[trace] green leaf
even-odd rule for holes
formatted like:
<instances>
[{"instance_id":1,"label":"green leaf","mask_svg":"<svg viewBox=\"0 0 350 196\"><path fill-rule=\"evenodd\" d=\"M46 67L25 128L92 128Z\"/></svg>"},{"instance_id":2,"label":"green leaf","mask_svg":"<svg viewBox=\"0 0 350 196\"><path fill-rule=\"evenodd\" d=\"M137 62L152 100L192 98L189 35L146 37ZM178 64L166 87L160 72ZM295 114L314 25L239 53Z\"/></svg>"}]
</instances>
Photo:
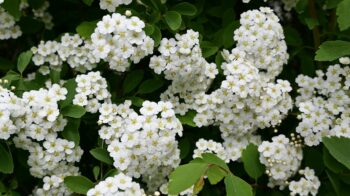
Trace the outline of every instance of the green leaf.
<instances>
[{"instance_id":1,"label":"green leaf","mask_svg":"<svg viewBox=\"0 0 350 196\"><path fill-rule=\"evenodd\" d=\"M230 196L253 196L252 187L246 182L240 178L236 176L232 175L229 175L225 177L225 181L224 179L227 194L225 195Z\"/></svg>"},{"instance_id":2,"label":"green leaf","mask_svg":"<svg viewBox=\"0 0 350 196\"><path fill-rule=\"evenodd\" d=\"M154 46L156 47L160 44L162 36L160 29L156 26L154 26L154 30L151 36L150 36L154 41Z\"/></svg>"},{"instance_id":3,"label":"green leaf","mask_svg":"<svg viewBox=\"0 0 350 196\"><path fill-rule=\"evenodd\" d=\"M109 152L105 149L101 148L96 148L91 150L90 149L90 154L95 158L100 161L110 165L114 164L113 163L113 159L109 156Z\"/></svg>"},{"instance_id":4,"label":"green leaf","mask_svg":"<svg viewBox=\"0 0 350 196\"><path fill-rule=\"evenodd\" d=\"M241 159L244 165L245 170L248 174L248 175L256 180L264 173L265 169L265 167L260 163L259 159L259 155L258 148L257 146L253 144L249 144L246 148L247 149L243 150Z\"/></svg>"},{"instance_id":5,"label":"green leaf","mask_svg":"<svg viewBox=\"0 0 350 196\"><path fill-rule=\"evenodd\" d=\"M201 46L202 52L203 57L206 58L211 56L217 53L217 52L219 48L212 43L211 42L203 41L200 46Z\"/></svg>"},{"instance_id":6,"label":"green leaf","mask_svg":"<svg viewBox=\"0 0 350 196\"><path fill-rule=\"evenodd\" d=\"M149 36L153 34L154 32L154 26L150 24L146 23L144 29L144 30L147 36L148 34Z\"/></svg>"},{"instance_id":7,"label":"green leaf","mask_svg":"<svg viewBox=\"0 0 350 196\"><path fill-rule=\"evenodd\" d=\"M126 94L130 92L136 88L140 83L142 80L144 75L144 71L142 70L134 70L126 75L125 80L123 82L123 93Z\"/></svg>"},{"instance_id":8,"label":"green leaf","mask_svg":"<svg viewBox=\"0 0 350 196\"><path fill-rule=\"evenodd\" d=\"M77 84L75 80L76 79L70 79L68 80L67 80L63 86L63 87L67 89L68 93L67 91L66 99L61 101L60 104L61 108L62 108L71 104L73 99L74 99L75 93L76 95L76 90L75 90L77 86Z\"/></svg>"},{"instance_id":9,"label":"green leaf","mask_svg":"<svg viewBox=\"0 0 350 196\"><path fill-rule=\"evenodd\" d=\"M86 5L91 6L94 0L82 0Z\"/></svg>"},{"instance_id":10,"label":"green leaf","mask_svg":"<svg viewBox=\"0 0 350 196\"><path fill-rule=\"evenodd\" d=\"M0 143L0 172L4 173L9 174L13 173L14 167L12 156L11 152L9 151Z\"/></svg>"},{"instance_id":11,"label":"green leaf","mask_svg":"<svg viewBox=\"0 0 350 196\"><path fill-rule=\"evenodd\" d=\"M76 27L76 32L82 37L86 39L90 39L91 34L93 33L97 25L97 21L93 21L87 22L89 21L85 21L83 22Z\"/></svg>"},{"instance_id":12,"label":"green leaf","mask_svg":"<svg viewBox=\"0 0 350 196\"><path fill-rule=\"evenodd\" d=\"M140 86L138 90L138 94L146 94L151 93L157 90L163 86L163 81L158 79L149 79L145 81L140 85Z\"/></svg>"},{"instance_id":13,"label":"green leaf","mask_svg":"<svg viewBox=\"0 0 350 196\"><path fill-rule=\"evenodd\" d=\"M81 106L75 105L70 105L68 106L67 106L63 108L62 108L61 112L63 115L63 116L75 118L81 118L86 112L85 108Z\"/></svg>"},{"instance_id":14,"label":"green leaf","mask_svg":"<svg viewBox=\"0 0 350 196\"><path fill-rule=\"evenodd\" d=\"M325 148L323 150L323 161L326 167L330 170L335 173L340 173L345 170L347 168L340 163L334 158L330 155L329 151Z\"/></svg>"},{"instance_id":15,"label":"green leaf","mask_svg":"<svg viewBox=\"0 0 350 196\"><path fill-rule=\"evenodd\" d=\"M317 19L311 18L305 18L305 22L310 30L312 30L314 27L319 25L319 21Z\"/></svg>"},{"instance_id":16,"label":"green leaf","mask_svg":"<svg viewBox=\"0 0 350 196\"><path fill-rule=\"evenodd\" d=\"M60 77L61 72L57 70L53 69L51 69L50 72L50 78L52 83L59 83L60 79L61 75Z\"/></svg>"},{"instance_id":17,"label":"green leaf","mask_svg":"<svg viewBox=\"0 0 350 196\"><path fill-rule=\"evenodd\" d=\"M184 137L180 139L179 142L178 147L179 145L180 153L180 159L184 159L190 152L190 144L191 146L189 139L190 138Z\"/></svg>"},{"instance_id":18,"label":"green leaf","mask_svg":"<svg viewBox=\"0 0 350 196\"><path fill-rule=\"evenodd\" d=\"M32 56L33 55L31 51L29 50L30 51L23 52L20 54L18 59L17 66L18 71L22 74L25 69L29 64L31 60Z\"/></svg>"},{"instance_id":19,"label":"green leaf","mask_svg":"<svg viewBox=\"0 0 350 196\"><path fill-rule=\"evenodd\" d=\"M196 127L196 125L193 120L197 113L195 111L191 110L187 112L184 116L178 115L177 117L183 125L187 125L191 127Z\"/></svg>"},{"instance_id":20,"label":"green leaf","mask_svg":"<svg viewBox=\"0 0 350 196\"><path fill-rule=\"evenodd\" d=\"M315 60L320 61L332 61L344 56L349 55L350 55L350 42L338 40L334 41L327 41L323 43L322 44L317 51L316 54Z\"/></svg>"},{"instance_id":21,"label":"green leaf","mask_svg":"<svg viewBox=\"0 0 350 196\"><path fill-rule=\"evenodd\" d=\"M328 150L331 155L338 161L344 165L349 169L350 169L350 150L349 152L350 146L350 140L349 138L339 137L331 137L329 138L325 137L322 139L323 143Z\"/></svg>"},{"instance_id":22,"label":"green leaf","mask_svg":"<svg viewBox=\"0 0 350 196\"><path fill-rule=\"evenodd\" d=\"M350 0L342 0L338 5L336 10L337 20L339 27L340 30L343 31L349 28L350 26Z\"/></svg>"},{"instance_id":23,"label":"green leaf","mask_svg":"<svg viewBox=\"0 0 350 196\"><path fill-rule=\"evenodd\" d=\"M182 2L178 4L171 8L171 10L177 11L179 13L183 15L189 16L193 16L197 13L197 9L196 8L193 4L186 2Z\"/></svg>"},{"instance_id":24,"label":"green leaf","mask_svg":"<svg viewBox=\"0 0 350 196\"><path fill-rule=\"evenodd\" d=\"M11 15L17 20L21 17L20 4L20 0L6 0L1 4L1 8L2 7Z\"/></svg>"},{"instance_id":25,"label":"green leaf","mask_svg":"<svg viewBox=\"0 0 350 196\"><path fill-rule=\"evenodd\" d=\"M5 79L11 81L15 81L21 79L21 75L18 73L14 71L11 70L10 69L2 79Z\"/></svg>"},{"instance_id":26,"label":"green leaf","mask_svg":"<svg viewBox=\"0 0 350 196\"><path fill-rule=\"evenodd\" d=\"M110 169L104 176L104 179L108 177L112 177L118 174L119 173L118 170L113 168L114 169Z\"/></svg>"},{"instance_id":27,"label":"green leaf","mask_svg":"<svg viewBox=\"0 0 350 196\"><path fill-rule=\"evenodd\" d=\"M201 176L203 176L205 171L208 167L208 163L191 163L183 165L182 165L176 168L170 175L170 180L168 186L168 190L169 194L176 195L185 190L189 188L193 185L199 180Z\"/></svg>"},{"instance_id":28,"label":"green leaf","mask_svg":"<svg viewBox=\"0 0 350 196\"><path fill-rule=\"evenodd\" d=\"M68 118L68 122L63 131L62 132L62 136L66 139L74 142L76 146L78 146L80 142L80 136L79 129L81 121L79 118Z\"/></svg>"},{"instance_id":29,"label":"green leaf","mask_svg":"<svg viewBox=\"0 0 350 196\"><path fill-rule=\"evenodd\" d=\"M93 181L92 183L88 178L87 178L83 176L68 176L64 178L64 183L72 192L82 194L86 194L88 190L94 187Z\"/></svg>"},{"instance_id":30,"label":"green leaf","mask_svg":"<svg viewBox=\"0 0 350 196\"><path fill-rule=\"evenodd\" d=\"M6 186L0 181L0 196L3 192L4 194L7 190Z\"/></svg>"},{"instance_id":31,"label":"green leaf","mask_svg":"<svg viewBox=\"0 0 350 196\"><path fill-rule=\"evenodd\" d=\"M203 160L207 163L210 164L214 164L219 166L224 169L228 171L230 171L229 168L225 162L221 159L215 155L211 153L203 153L202 156Z\"/></svg>"},{"instance_id":32,"label":"green leaf","mask_svg":"<svg viewBox=\"0 0 350 196\"><path fill-rule=\"evenodd\" d=\"M180 28L182 22L182 18L181 16L178 12L174 11L168 11L164 16L166 22L170 28L170 29L174 31Z\"/></svg>"},{"instance_id":33,"label":"green leaf","mask_svg":"<svg viewBox=\"0 0 350 196\"><path fill-rule=\"evenodd\" d=\"M214 185L221 181L226 175L227 177L227 173L218 166L216 165L212 165L214 166L211 166L208 170L206 174L209 180L210 184Z\"/></svg>"},{"instance_id":34,"label":"green leaf","mask_svg":"<svg viewBox=\"0 0 350 196\"><path fill-rule=\"evenodd\" d=\"M337 7L337 5L343 0L326 0L326 5L327 9L332 9Z\"/></svg>"},{"instance_id":35,"label":"green leaf","mask_svg":"<svg viewBox=\"0 0 350 196\"><path fill-rule=\"evenodd\" d=\"M193 188L193 195L197 195L203 188L205 183L203 177L203 175L195 184Z\"/></svg>"},{"instance_id":36,"label":"green leaf","mask_svg":"<svg viewBox=\"0 0 350 196\"><path fill-rule=\"evenodd\" d=\"M144 99L143 99L139 97L134 97L136 96L129 98L132 102L132 104L138 107L141 107L143 102L144 102Z\"/></svg>"}]
</instances>

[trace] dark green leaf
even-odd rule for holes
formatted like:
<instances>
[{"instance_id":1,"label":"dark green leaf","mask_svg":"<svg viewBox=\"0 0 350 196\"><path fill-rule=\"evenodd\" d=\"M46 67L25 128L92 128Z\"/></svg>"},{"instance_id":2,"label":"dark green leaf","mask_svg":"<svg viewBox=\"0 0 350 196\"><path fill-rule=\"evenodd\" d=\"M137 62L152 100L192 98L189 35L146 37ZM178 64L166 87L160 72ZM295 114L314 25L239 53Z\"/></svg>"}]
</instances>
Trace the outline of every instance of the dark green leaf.
<instances>
[{"instance_id":1,"label":"dark green leaf","mask_svg":"<svg viewBox=\"0 0 350 196\"><path fill-rule=\"evenodd\" d=\"M20 54L18 59L17 66L18 71L22 74L26 67L27 67L31 60L32 55L33 55L31 51L29 50L30 51L23 52Z\"/></svg>"},{"instance_id":2,"label":"dark green leaf","mask_svg":"<svg viewBox=\"0 0 350 196\"><path fill-rule=\"evenodd\" d=\"M156 26L154 26L154 30L151 36L150 36L154 41L154 46L156 47L160 44L162 36L160 29Z\"/></svg>"},{"instance_id":3,"label":"dark green leaf","mask_svg":"<svg viewBox=\"0 0 350 196\"><path fill-rule=\"evenodd\" d=\"M50 70L50 74L51 82L54 83L59 83L60 79L60 74L61 72L57 70L53 69Z\"/></svg>"},{"instance_id":4,"label":"dark green leaf","mask_svg":"<svg viewBox=\"0 0 350 196\"><path fill-rule=\"evenodd\" d=\"M350 0L342 0L338 5L336 10L337 20L339 27L340 30L343 31L349 28L350 26Z\"/></svg>"},{"instance_id":5,"label":"dark green leaf","mask_svg":"<svg viewBox=\"0 0 350 196\"><path fill-rule=\"evenodd\" d=\"M144 75L144 71L142 70L134 70L126 75L125 80L123 82L123 93L126 94L130 92L136 88L140 83L142 80Z\"/></svg>"},{"instance_id":6,"label":"dark green leaf","mask_svg":"<svg viewBox=\"0 0 350 196\"><path fill-rule=\"evenodd\" d=\"M86 5L91 6L94 0L82 0Z\"/></svg>"},{"instance_id":7,"label":"dark green leaf","mask_svg":"<svg viewBox=\"0 0 350 196\"><path fill-rule=\"evenodd\" d=\"M244 165L245 170L248 174L248 175L256 180L264 173L265 169L265 167L260 163L259 159L259 155L258 148L257 146L253 144L249 144L246 148L247 149L243 150L241 159Z\"/></svg>"},{"instance_id":8,"label":"dark green leaf","mask_svg":"<svg viewBox=\"0 0 350 196\"><path fill-rule=\"evenodd\" d=\"M93 181L92 183L88 178L87 178L83 176L68 176L64 178L64 183L72 192L82 194L86 194L88 190L94 187Z\"/></svg>"},{"instance_id":9,"label":"dark green leaf","mask_svg":"<svg viewBox=\"0 0 350 196\"><path fill-rule=\"evenodd\" d=\"M320 61L332 61L346 55L350 55L350 42L338 40L334 41L327 41L323 43L322 44L317 51L316 54L315 60Z\"/></svg>"},{"instance_id":10,"label":"dark green leaf","mask_svg":"<svg viewBox=\"0 0 350 196\"><path fill-rule=\"evenodd\" d=\"M170 28L170 29L174 31L180 28L182 22L182 18L180 14L178 12L174 11L168 11L164 16L166 22Z\"/></svg>"},{"instance_id":11,"label":"dark green leaf","mask_svg":"<svg viewBox=\"0 0 350 196\"><path fill-rule=\"evenodd\" d=\"M74 142L76 146L78 146L80 142L80 136L79 129L81 120L76 118L68 118L68 122L63 131L62 132L62 136L66 139Z\"/></svg>"},{"instance_id":12,"label":"dark green leaf","mask_svg":"<svg viewBox=\"0 0 350 196\"><path fill-rule=\"evenodd\" d=\"M63 115L63 116L75 118L81 118L86 112L85 108L81 106L75 105L69 105L67 106L63 108L62 108L61 112Z\"/></svg>"},{"instance_id":13,"label":"dark green leaf","mask_svg":"<svg viewBox=\"0 0 350 196\"><path fill-rule=\"evenodd\" d=\"M114 164L113 163L113 160L109 155L108 151L104 149L100 148L96 148L91 150L90 149L90 154L95 158L98 160L110 165Z\"/></svg>"},{"instance_id":14,"label":"dark green leaf","mask_svg":"<svg viewBox=\"0 0 350 196\"><path fill-rule=\"evenodd\" d=\"M329 137L325 137L322 139L323 143L328 150L331 155L338 161L344 165L349 169L350 169L350 150L349 152L350 146L350 140L349 138L339 137L333 137L327 138Z\"/></svg>"},{"instance_id":15,"label":"dark green leaf","mask_svg":"<svg viewBox=\"0 0 350 196\"><path fill-rule=\"evenodd\" d=\"M183 15L192 16L194 16L196 14L197 10L195 6L194 5L187 2L182 2L178 4L171 8L171 10L177 11L179 13Z\"/></svg>"},{"instance_id":16,"label":"dark green leaf","mask_svg":"<svg viewBox=\"0 0 350 196\"><path fill-rule=\"evenodd\" d=\"M185 190L193 185L199 180L201 176L203 176L205 171L208 167L208 163L190 163L188 164L182 165L176 168L170 175L170 179L168 187L168 191L170 195L171 194L176 195Z\"/></svg>"},{"instance_id":17,"label":"dark green leaf","mask_svg":"<svg viewBox=\"0 0 350 196\"><path fill-rule=\"evenodd\" d=\"M236 176L232 175L229 175L225 177L225 181L224 179L227 194L225 195L230 196L253 196L252 187L246 182L240 178Z\"/></svg>"},{"instance_id":18,"label":"dark green leaf","mask_svg":"<svg viewBox=\"0 0 350 196\"><path fill-rule=\"evenodd\" d=\"M20 4L20 0L6 0L1 4L1 8L2 7L17 20L21 17Z\"/></svg>"},{"instance_id":19,"label":"dark green leaf","mask_svg":"<svg viewBox=\"0 0 350 196\"><path fill-rule=\"evenodd\" d=\"M163 86L163 81L158 79L149 79L145 81L139 86L138 93L139 94L146 94L151 93L157 90Z\"/></svg>"},{"instance_id":20,"label":"dark green leaf","mask_svg":"<svg viewBox=\"0 0 350 196\"><path fill-rule=\"evenodd\" d=\"M77 86L77 84L75 80L76 79L70 79L68 80L67 80L63 86L63 87L67 89L68 93L67 91L66 99L60 102L60 105L63 109L63 107L67 106L72 103L72 99L73 100L76 93L76 90L75 90Z\"/></svg>"},{"instance_id":21,"label":"dark green leaf","mask_svg":"<svg viewBox=\"0 0 350 196\"><path fill-rule=\"evenodd\" d=\"M0 172L8 174L13 173L14 167L12 156L10 151L8 151L0 142Z\"/></svg>"}]
</instances>

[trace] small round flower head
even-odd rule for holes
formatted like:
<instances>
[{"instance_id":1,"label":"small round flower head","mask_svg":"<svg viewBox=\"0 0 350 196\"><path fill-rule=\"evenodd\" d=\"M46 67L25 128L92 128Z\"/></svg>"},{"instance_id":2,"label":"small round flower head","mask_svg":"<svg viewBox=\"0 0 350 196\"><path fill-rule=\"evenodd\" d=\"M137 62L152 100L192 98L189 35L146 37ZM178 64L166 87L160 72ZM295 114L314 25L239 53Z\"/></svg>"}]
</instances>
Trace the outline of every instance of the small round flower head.
<instances>
[{"instance_id":1,"label":"small round flower head","mask_svg":"<svg viewBox=\"0 0 350 196\"><path fill-rule=\"evenodd\" d=\"M260 162L266 166L266 173L269 177L269 181L268 186L271 187L279 186L282 190L286 185L286 181L296 173L301 163L302 157L302 151L300 147L295 145L284 135L280 135L272 137L272 142L264 141L258 146L258 150L260 153Z\"/></svg>"},{"instance_id":2,"label":"small round flower head","mask_svg":"<svg viewBox=\"0 0 350 196\"><path fill-rule=\"evenodd\" d=\"M107 196L114 195L127 196L131 195L140 196L145 194L144 190L141 188L140 184L137 183L132 181L132 178L128 176L123 173L119 173L113 177L108 177L104 180L99 182L95 187L87 191L87 196L97 196L95 195Z\"/></svg>"},{"instance_id":3,"label":"small round flower head","mask_svg":"<svg viewBox=\"0 0 350 196\"><path fill-rule=\"evenodd\" d=\"M108 145L107 149L114 161L114 166L128 175L137 178L142 177L142 180L147 183L148 191L156 191L162 184L166 183L166 176L180 163L178 144L176 140L176 135L182 135L182 127L181 122L177 119L173 110L173 106L168 102L156 102L145 101L140 109L140 115L131 108L131 101L125 101L124 103L117 105L107 102L103 103L99 109L99 122L103 124L99 132L100 138L104 140Z\"/></svg>"},{"instance_id":4,"label":"small round flower head","mask_svg":"<svg viewBox=\"0 0 350 196\"><path fill-rule=\"evenodd\" d=\"M318 178L315 174L314 170L309 168L309 167L304 168L306 169L300 170L299 169L299 173L304 177L302 177L297 181L293 181L289 182L289 185L290 195L293 196L297 195L304 196L312 195L313 196L317 195L318 191L318 189L320 186L320 182Z\"/></svg>"},{"instance_id":5,"label":"small round flower head","mask_svg":"<svg viewBox=\"0 0 350 196\"><path fill-rule=\"evenodd\" d=\"M296 82L300 88L298 90L299 94L296 98L296 104L300 112L299 118L301 121L295 131L300 134L304 139L305 145L312 146L318 145L322 141L322 137L329 136L350 137L350 119L349 115L350 107L350 98L348 93L350 85L350 71L349 67L342 67L338 64L335 65L329 66L326 72L320 70L316 71L317 76L313 78L304 75L300 75L296 78Z\"/></svg>"},{"instance_id":6,"label":"small round flower head","mask_svg":"<svg viewBox=\"0 0 350 196\"><path fill-rule=\"evenodd\" d=\"M4 8L0 7L0 40L13 39L15 39L22 35L22 31L21 31L19 26L15 24L15 18L7 12Z\"/></svg>"},{"instance_id":7,"label":"small round flower head","mask_svg":"<svg viewBox=\"0 0 350 196\"><path fill-rule=\"evenodd\" d=\"M91 36L93 50L92 51L93 56L96 56L99 60L103 60L109 63L110 68L120 72L124 72L130 68L130 62L137 63L143 58L148 55L153 53L154 41L144 32L145 23L136 16L127 17L118 13L114 13L111 15L105 15L102 20L97 23L97 27L94 32Z\"/></svg>"},{"instance_id":8,"label":"small round flower head","mask_svg":"<svg viewBox=\"0 0 350 196\"><path fill-rule=\"evenodd\" d=\"M111 13L116 11L117 10L115 9L121 5L128 5L133 2L131 1L133 0L100 0L99 4L101 9L103 10L107 10L108 12L112 12Z\"/></svg>"},{"instance_id":9,"label":"small round flower head","mask_svg":"<svg viewBox=\"0 0 350 196\"><path fill-rule=\"evenodd\" d=\"M73 104L77 105L84 106L87 111L92 113L96 113L100 107L100 102L109 100L111 96L108 90L107 89L107 83L106 79L102 77L99 71L95 72L90 72L86 74L82 74L77 76L75 80L77 84L76 93L73 100Z\"/></svg>"}]
</instances>

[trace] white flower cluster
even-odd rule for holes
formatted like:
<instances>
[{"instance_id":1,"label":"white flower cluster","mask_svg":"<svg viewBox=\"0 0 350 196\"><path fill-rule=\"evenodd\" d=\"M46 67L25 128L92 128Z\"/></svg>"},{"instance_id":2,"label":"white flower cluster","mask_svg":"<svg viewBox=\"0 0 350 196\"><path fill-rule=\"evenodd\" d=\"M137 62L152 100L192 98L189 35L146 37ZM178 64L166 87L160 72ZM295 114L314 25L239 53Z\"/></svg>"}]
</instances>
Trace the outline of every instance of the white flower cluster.
<instances>
[{"instance_id":1,"label":"white flower cluster","mask_svg":"<svg viewBox=\"0 0 350 196\"><path fill-rule=\"evenodd\" d=\"M87 196L110 196L114 195L119 196L140 196L145 195L144 191L140 186L138 183L132 181L132 178L122 173L120 173L112 177L108 177L104 180L99 182L95 187L91 189L87 192Z\"/></svg>"},{"instance_id":2,"label":"white flower cluster","mask_svg":"<svg viewBox=\"0 0 350 196\"><path fill-rule=\"evenodd\" d=\"M95 72L90 72L86 74L82 74L77 76L75 80L77 84L76 93L73 100L73 104L85 107L86 111L93 113L97 112L101 106L100 102L107 101L109 100L111 96L108 90L107 89L107 83L106 79L102 77L99 71Z\"/></svg>"},{"instance_id":3,"label":"white flower cluster","mask_svg":"<svg viewBox=\"0 0 350 196\"><path fill-rule=\"evenodd\" d=\"M307 167L305 169L301 170L299 170L299 173L303 175L305 177L300 178L300 180L298 181L291 181L289 184L289 190L291 191L290 195L293 196L297 195L304 196L312 195L313 196L317 195L318 189L320 186L320 182L318 178L315 174L314 170Z\"/></svg>"},{"instance_id":4,"label":"white flower cluster","mask_svg":"<svg viewBox=\"0 0 350 196\"><path fill-rule=\"evenodd\" d=\"M24 92L21 99L6 89L0 87L0 105L1 109L0 114L1 122L0 139L8 139L12 134L17 133L13 140L16 147L29 151L30 154L27 162L30 167L30 172L34 177L43 178L52 178L56 179L54 184L50 184L51 188L44 185L43 189L35 190L43 193L38 195L43 195L50 193L57 195L56 193L64 193L67 191L61 180L57 180L57 178L63 179L65 175L73 174L78 172L78 168L74 167L74 162L79 162L82 152L81 148L70 141L64 139L58 138L58 132L62 131L67 123L67 120L60 116L57 102L66 98L67 90L56 84L54 84L47 89L41 89Z\"/></svg>"},{"instance_id":5,"label":"white flower cluster","mask_svg":"<svg viewBox=\"0 0 350 196\"><path fill-rule=\"evenodd\" d=\"M226 162L234 161L238 160L241 156L243 150L251 143L256 144L254 145L259 145L261 142L260 136L254 135L247 135L243 137L234 137L232 136L224 138L224 142L222 143L215 142L212 140L207 140L201 139L196 142L196 148L193 153L193 158L200 157L202 153L207 153L207 152L216 154L219 158L223 159Z\"/></svg>"},{"instance_id":6,"label":"white flower cluster","mask_svg":"<svg viewBox=\"0 0 350 196\"><path fill-rule=\"evenodd\" d=\"M298 89L299 95L296 99L296 104L301 113L298 117L301 121L295 131L300 134L304 139L305 145L312 146L318 145L322 141L322 137L329 136L350 137L350 97L349 93L350 81L350 67L342 67L338 64L328 67L326 73L320 70L316 71L317 76L313 78L304 75L300 75L296 78L296 82L300 88Z\"/></svg>"},{"instance_id":7,"label":"white flower cluster","mask_svg":"<svg viewBox=\"0 0 350 196\"><path fill-rule=\"evenodd\" d=\"M191 108L195 107L195 96L193 95L205 93L212 81L218 73L215 63L209 63L202 57L202 53L199 44L199 33L192 30L187 30L186 34L176 34L175 39L173 38L168 39L164 37L161 41L159 48L161 55L152 57L149 66L158 74L164 73L166 79L172 80L172 84L168 88L161 96L162 100L172 102L175 108L176 113L184 114ZM179 102L184 99L184 104Z\"/></svg>"},{"instance_id":8,"label":"white flower cluster","mask_svg":"<svg viewBox=\"0 0 350 196\"><path fill-rule=\"evenodd\" d=\"M4 1L5 0L0 0L0 4L2 4Z\"/></svg>"},{"instance_id":9,"label":"white flower cluster","mask_svg":"<svg viewBox=\"0 0 350 196\"><path fill-rule=\"evenodd\" d=\"M92 55L109 63L110 68L114 70L122 72L126 71L129 67L131 62L137 63L143 58L148 55L153 53L154 41L147 35L143 29L145 27L145 23L136 16L128 17L122 15L118 13L113 14L104 16L102 20L97 23L97 27L91 37L93 50Z\"/></svg>"},{"instance_id":10,"label":"white flower cluster","mask_svg":"<svg viewBox=\"0 0 350 196\"><path fill-rule=\"evenodd\" d=\"M117 105L109 103L103 103L99 110L100 114L99 123L104 124L99 131L100 136L108 145L107 149L114 161L114 166L129 175L138 179L141 175L147 184L150 191L156 191L160 186L166 182L166 176L180 163L178 144L175 138L176 135L182 135L182 127L181 122L177 119L170 103L161 101L157 103L148 101L144 101L139 114L130 108L132 102L127 100L123 104Z\"/></svg>"},{"instance_id":11,"label":"white flower cluster","mask_svg":"<svg viewBox=\"0 0 350 196\"><path fill-rule=\"evenodd\" d=\"M280 80L274 81L276 76L279 74L288 57L286 50L286 45L283 39L283 30L272 10L268 8L260 8L260 10L247 11L241 15L241 27L235 31L234 41L237 41L237 47L232 50L231 53L226 50L222 53L225 61L222 66L223 72L226 78L222 83L220 88L208 95L204 93L195 95L195 99L197 115L195 116L194 121L198 127L214 124L219 125L223 139L231 135L241 137L254 132L259 128L264 128L278 125L292 107L292 100L289 94L291 87L288 81Z\"/></svg>"},{"instance_id":12,"label":"white flower cluster","mask_svg":"<svg viewBox=\"0 0 350 196\"><path fill-rule=\"evenodd\" d=\"M7 12L4 8L0 7L0 40L13 39L15 39L22 35L22 31L21 31L19 26L17 24L16 26L15 18Z\"/></svg>"},{"instance_id":13,"label":"white flower cluster","mask_svg":"<svg viewBox=\"0 0 350 196\"><path fill-rule=\"evenodd\" d=\"M54 25L52 21L52 15L48 12L47 11L49 7L49 1L44 1L42 6L40 8L36 9L30 9L32 10L34 19L40 20L44 23L45 27L45 28L49 30L53 28ZM23 10L29 8L28 0L21 0L20 6L20 10Z\"/></svg>"},{"instance_id":14,"label":"white flower cluster","mask_svg":"<svg viewBox=\"0 0 350 196\"><path fill-rule=\"evenodd\" d=\"M300 145L297 141L290 141L286 136L281 134L272 138L272 142L264 141L259 145L258 150L260 153L259 161L266 166L266 173L269 177L269 181L268 186L271 187L279 186L281 190L286 186L288 182L287 180L291 177L297 172L302 160L303 155L301 150Z\"/></svg>"},{"instance_id":15,"label":"white flower cluster","mask_svg":"<svg viewBox=\"0 0 350 196\"><path fill-rule=\"evenodd\" d=\"M193 153L193 158L202 157L201 155L204 153L212 153L217 155L218 157L227 162L229 162L229 158L228 160L224 147L223 148L222 143L216 142L212 140L199 139L196 143L197 150L196 148Z\"/></svg>"},{"instance_id":16,"label":"white flower cluster","mask_svg":"<svg viewBox=\"0 0 350 196\"><path fill-rule=\"evenodd\" d=\"M78 34L70 35L67 33L61 37L61 42L53 41L46 41L48 42L41 41L38 47L32 47L33 56L32 60L36 66L41 66L46 64L47 62L52 69L60 70L63 63L67 62L69 66L77 71L85 73L88 70L95 68L98 61L92 54L92 46L90 41L86 41L81 38Z\"/></svg>"},{"instance_id":17,"label":"white flower cluster","mask_svg":"<svg viewBox=\"0 0 350 196\"><path fill-rule=\"evenodd\" d=\"M131 0L100 0L99 4L101 9L106 10L109 12L115 12L117 7L119 7L121 5L128 5L133 1Z\"/></svg>"}]
</instances>

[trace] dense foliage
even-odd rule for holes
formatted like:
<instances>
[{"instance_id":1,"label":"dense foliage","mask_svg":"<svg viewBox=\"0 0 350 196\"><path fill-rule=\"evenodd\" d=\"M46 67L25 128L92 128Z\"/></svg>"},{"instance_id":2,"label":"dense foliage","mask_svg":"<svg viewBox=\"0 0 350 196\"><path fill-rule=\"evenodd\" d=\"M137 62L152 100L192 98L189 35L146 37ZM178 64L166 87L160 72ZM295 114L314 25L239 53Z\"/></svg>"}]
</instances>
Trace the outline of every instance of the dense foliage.
<instances>
[{"instance_id":1,"label":"dense foliage","mask_svg":"<svg viewBox=\"0 0 350 196\"><path fill-rule=\"evenodd\" d=\"M0 0L0 195L118 195L122 196L161 195L197 195L260 196L299 195L346 196L350 193L350 0L215 0L189 0Z\"/></svg>"}]
</instances>

